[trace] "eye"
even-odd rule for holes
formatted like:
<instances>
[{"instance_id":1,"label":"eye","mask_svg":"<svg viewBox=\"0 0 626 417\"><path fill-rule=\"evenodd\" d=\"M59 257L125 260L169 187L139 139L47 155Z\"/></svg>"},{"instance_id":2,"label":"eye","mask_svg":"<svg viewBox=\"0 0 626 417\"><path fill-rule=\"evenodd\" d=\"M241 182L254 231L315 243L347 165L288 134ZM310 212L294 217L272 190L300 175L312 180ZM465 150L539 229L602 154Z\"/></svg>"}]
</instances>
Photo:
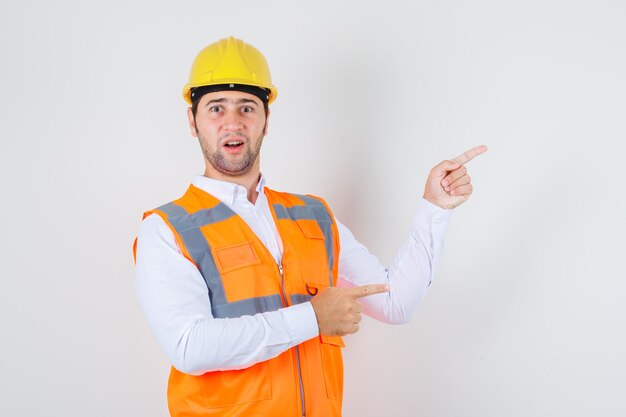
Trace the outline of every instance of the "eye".
<instances>
[{"instance_id":1,"label":"eye","mask_svg":"<svg viewBox=\"0 0 626 417\"><path fill-rule=\"evenodd\" d=\"M215 106L211 106L209 109L210 112L214 112L216 113L222 111L221 106L217 106L217 105Z\"/></svg>"},{"instance_id":2,"label":"eye","mask_svg":"<svg viewBox=\"0 0 626 417\"><path fill-rule=\"evenodd\" d=\"M253 112L253 108L249 106L245 106L241 108L241 112L244 113L249 113Z\"/></svg>"}]
</instances>

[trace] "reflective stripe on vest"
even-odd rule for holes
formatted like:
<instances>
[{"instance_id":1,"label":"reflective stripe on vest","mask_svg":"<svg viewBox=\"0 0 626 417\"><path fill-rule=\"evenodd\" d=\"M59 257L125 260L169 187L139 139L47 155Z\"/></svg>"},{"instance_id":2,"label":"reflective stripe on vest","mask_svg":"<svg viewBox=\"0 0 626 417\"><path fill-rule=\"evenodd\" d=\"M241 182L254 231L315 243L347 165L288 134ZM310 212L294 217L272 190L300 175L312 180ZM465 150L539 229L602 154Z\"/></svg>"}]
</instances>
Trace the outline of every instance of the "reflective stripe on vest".
<instances>
[{"instance_id":1,"label":"reflective stripe on vest","mask_svg":"<svg viewBox=\"0 0 626 417\"><path fill-rule=\"evenodd\" d=\"M219 272L209 244L199 228L223 221L238 215L222 202L211 208L199 210L191 214L183 207L171 201L155 210L167 214L167 220L180 236L194 263L200 271L208 287L212 309L212 313L215 318L232 318L277 310L284 307L280 294L249 298L245 300L239 300L235 303L229 303L226 298L221 276ZM315 198L303 195L291 194L301 200L306 205L287 207L281 204L272 204L277 219L304 220L312 220L316 222L324 235L324 240L328 262L328 285L333 286L334 243L334 237L332 229L333 219L323 203ZM313 294L289 294L291 304L298 304L306 302L312 298Z\"/></svg>"}]
</instances>

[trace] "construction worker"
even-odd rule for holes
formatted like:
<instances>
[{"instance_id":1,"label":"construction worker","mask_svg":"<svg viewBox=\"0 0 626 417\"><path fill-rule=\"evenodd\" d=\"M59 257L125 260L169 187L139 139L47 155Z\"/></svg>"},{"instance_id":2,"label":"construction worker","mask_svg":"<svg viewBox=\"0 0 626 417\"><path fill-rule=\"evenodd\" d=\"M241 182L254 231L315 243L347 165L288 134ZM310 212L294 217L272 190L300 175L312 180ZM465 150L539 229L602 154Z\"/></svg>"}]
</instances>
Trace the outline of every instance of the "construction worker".
<instances>
[{"instance_id":1,"label":"construction worker","mask_svg":"<svg viewBox=\"0 0 626 417\"><path fill-rule=\"evenodd\" d=\"M431 281L434 267L439 257L450 210L468 199L473 190L464 164L487 149L479 146L452 160L443 161L431 170L408 238L388 270L377 261L334 216L322 198L281 192L270 189L260 171L260 149L268 127L269 105L278 97L265 58L256 48L232 36L207 46L195 59L182 95L190 106L187 111L191 134L199 139L206 166L204 175L195 177L182 197L145 213L136 243L136 287L139 300L155 335L172 364L168 386L168 403L171 416L341 416L343 391L342 336L358 331L362 313L388 323L407 323Z\"/></svg>"}]
</instances>

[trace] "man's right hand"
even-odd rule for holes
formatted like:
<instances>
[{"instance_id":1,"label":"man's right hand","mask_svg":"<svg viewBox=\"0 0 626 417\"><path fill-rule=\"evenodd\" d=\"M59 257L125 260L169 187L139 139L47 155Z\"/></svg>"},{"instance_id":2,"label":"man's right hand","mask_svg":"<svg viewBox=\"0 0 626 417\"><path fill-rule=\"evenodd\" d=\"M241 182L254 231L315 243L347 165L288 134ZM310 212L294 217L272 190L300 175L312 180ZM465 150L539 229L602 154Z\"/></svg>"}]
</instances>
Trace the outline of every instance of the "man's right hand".
<instances>
[{"instance_id":1,"label":"man's right hand","mask_svg":"<svg viewBox=\"0 0 626 417\"><path fill-rule=\"evenodd\" d=\"M388 292L390 287L386 284L373 284L364 286L349 288L345 288L327 287L315 296L310 301L314 309L317 319L320 334L330 336L342 336L348 334L355 333L360 329L358 324L361 320L361 315L362 307L357 299L367 296L380 293Z\"/></svg>"}]
</instances>

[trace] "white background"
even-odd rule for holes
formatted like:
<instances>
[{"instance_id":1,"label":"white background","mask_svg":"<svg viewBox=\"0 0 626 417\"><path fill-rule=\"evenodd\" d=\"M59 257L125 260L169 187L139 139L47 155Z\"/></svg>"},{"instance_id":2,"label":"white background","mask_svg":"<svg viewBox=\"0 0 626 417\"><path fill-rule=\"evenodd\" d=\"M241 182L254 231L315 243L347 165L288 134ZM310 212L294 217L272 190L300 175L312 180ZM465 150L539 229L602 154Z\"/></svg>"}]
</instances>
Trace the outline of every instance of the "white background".
<instances>
[{"instance_id":1,"label":"white background","mask_svg":"<svg viewBox=\"0 0 626 417\"><path fill-rule=\"evenodd\" d=\"M137 304L134 292L131 246L142 212L179 196L203 164L197 141L189 135L181 92L194 56L205 45L232 34L258 47L268 59L280 96L272 107L269 135L263 149L262 169L274 188L323 195L341 220L386 264L406 235L429 168L483 142L491 149L468 165L476 190L469 202L455 210L436 280L410 325L388 326L366 319L359 334L347 338L344 416L525 416L626 416L626 295L624 162L626 133L626 2L616 1L360 1L114 2L1 0L0 7L0 176L2 195L0 289L0 416L167 416L165 393L168 365Z\"/></svg>"}]
</instances>

